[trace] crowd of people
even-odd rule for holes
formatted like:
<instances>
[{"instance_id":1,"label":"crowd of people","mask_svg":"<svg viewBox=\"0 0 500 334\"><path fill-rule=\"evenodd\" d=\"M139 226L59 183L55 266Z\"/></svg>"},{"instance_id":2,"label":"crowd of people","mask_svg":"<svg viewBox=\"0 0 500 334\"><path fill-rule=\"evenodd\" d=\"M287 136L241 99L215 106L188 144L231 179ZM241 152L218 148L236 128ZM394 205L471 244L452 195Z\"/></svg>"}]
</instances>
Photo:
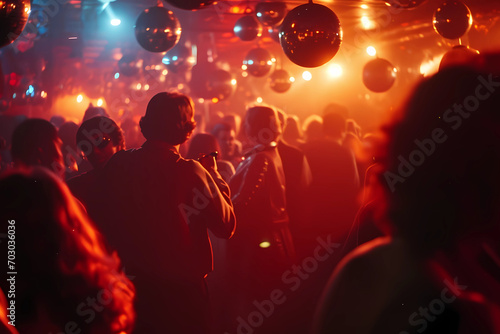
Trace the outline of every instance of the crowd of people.
<instances>
[{"instance_id":1,"label":"crowd of people","mask_svg":"<svg viewBox=\"0 0 500 334\"><path fill-rule=\"evenodd\" d=\"M116 123L103 108L89 106L80 124L55 117L50 120L11 117L9 129L1 132L0 217L2 254L12 254L15 267L0 283L0 333L224 334L279 333L315 334L338 333L500 333L500 78L485 60L480 66L453 66L421 82L391 122L376 132L366 134L342 105L332 104L304 121L267 104L247 106L245 115L223 115L214 123L202 125L189 95L164 91L152 97L138 125L131 118Z\"/></svg>"}]
</instances>

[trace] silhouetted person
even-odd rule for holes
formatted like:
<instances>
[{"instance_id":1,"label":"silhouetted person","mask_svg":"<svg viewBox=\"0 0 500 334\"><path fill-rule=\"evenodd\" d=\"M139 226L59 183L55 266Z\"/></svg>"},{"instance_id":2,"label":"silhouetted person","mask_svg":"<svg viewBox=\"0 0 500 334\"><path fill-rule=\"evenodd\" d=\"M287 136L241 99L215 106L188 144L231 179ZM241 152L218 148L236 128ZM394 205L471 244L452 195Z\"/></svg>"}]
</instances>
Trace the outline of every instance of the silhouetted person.
<instances>
[{"instance_id":1,"label":"silhouetted person","mask_svg":"<svg viewBox=\"0 0 500 334\"><path fill-rule=\"evenodd\" d=\"M311 223L309 227L302 232L303 237L308 238L311 243L310 251L314 250L315 239L319 236L325 237L329 235L337 242L343 242L350 228L357 209L357 197L359 189L359 178L353 153L342 145L345 129L345 119L340 115L331 113L323 116L322 138L307 142L303 147L305 153L311 169L313 180L308 197L310 205Z\"/></svg>"},{"instance_id":2,"label":"silhouetted person","mask_svg":"<svg viewBox=\"0 0 500 334\"><path fill-rule=\"evenodd\" d=\"M133 285L123 272L117 254L111 254L106 250L101 235L73 198L64 183L48 170L40 167L19 169L13 169L2 176L0 180L0 230L10 237L3 238L0 247L3 254L8 254L8 250L15 246L15 257L11 263L11 271L18 274L2 273L0 285L8 300L15 300L15 317L6 319L14 322L16 333L22 334L39 333L58 333L71 331L84 334L107 333L131 333L134 325L135 315L133 304L135 292ZM0 318L8 306L1 304ZM4 333L0 321L0 333Z\"/></svg>"},{"instance_id":3,"label":"silhouetted person","mask_svg":"<svg viewBox=\"0 0 500 334\"><path fill-rule=\"evenodd\" d=\"M290 219L290 227L294 240L300 239L300 234L303 229L307 229L309 224L309 220L307 208L308 205L307 200L308 191L312 181L311 169L303 151L296 147L291 145L281 137L278 140L278 151L282 161L286 184L286 191L287 209ZM287 126L286 120L286 116L283 111L278 110L278 115L282 129ZM302 250L301 246L296 244L297 250ZM305 254L299 254L300 258Z\"/></svg>"},{"instance_id":4,"label":"silhouetted person","mask_svg":"<svg viewBox=\"0 0 500 334\"><path fill-rule=\"evenodd\" d=\"M100 107L95 107L91 102L88 107L85 111L82 121L82 123L94 117L99 116L104 116L109 118L109 116L107 112L104 108Z\"/></svg>"},{"instance_id":5,"label":"silhouetted person","mask_svg":"<svg viewBox=\"0 0 500 334\"><path fill-rule=\"evenodd\" d=\"M290 115L286 117L285 124L283 132L283 139L289 144L296 147L299 147L304 144L303 133L300 126L300 122L298 117L294 115Z\"/></svg>"},{"instance_id":6,"label":"silhouetted person","mask_svg":"<svg viewBox=\"0 0 500 334\"><path fill-rule=\"evenodd\" d=\"M234 304L229 303L228 320L236 327L237 316L246 317L254 307L253 300L261 300L268 297L270 292L282 284L281 277L284 271L290 267L295 258L295 252L289 228L289 219L286 209L285 176L281 159L279 155L276 142L281 133L281 129L276 111L269 107L258 106L248 108L244 123L245 134L254 146L237 169L236 173L230 181L233 202L238 221L238 230L233 239L228 241L228 269L231 275L230 283L233 289L230 299ZM270 322L259 331L265 331Z\"/></svg>"},{"instance_id":7,"label":"silhouetted person","mask_svg":"<svg viewBox=\"0 0 500 334\"><path fill-rule=\"evenodd\" d=\"M310 115L310 116L306 118L303 124L303 130L305 137L305 142L309 142L314 140L323 138L323 118L318 115Z\"/></svg>"},{"instance_id":8,"label":"silhouetted person","mask_svg":"<svg viewBox=\"0 0 500 334\"><path fill-rule=\"evenodd\" d=\"M378 175L378 188L382 193L384 200L378 208L377 223L391 230L391 237L378 238L357 248L343 260L335 271L325 293L318 315L315 333L499 333L500 285L499 243L500 191L500 78L488 73L483 73L464 68L454 68L441 72L420 84L395 122L384 128L388 139Z\"/></svg>"},{"instance_id":9,"label":"silhouetted person","mask_svg":"<svg viewBox=\"0 0 500 334\"><path fill-rule=\"evenodd\" d=\"M47 121L42 119L28 119L16 127L12 136L11 147L11 153L14 166L20 167L37 166L41 166L47 168L63 179L66 168L63 159L61 148L62 142L58 135L57 130L54 125Z\"/></svg>"},{"instance_id":10,"label":"silhouetted person","mask_svg":"<svg viewBox=\"0 0 500 334\"><path fill-rule=\"evenodd\" d=\"M74 196L81 201L86 208L89 214L93 215L100 206L100 198L95 194L104 167L107 162L115 153L124 149L125 145L122 131L114 121L107 117L103 116L96 116L85 121L78 129L75 136L76 146L81 150L84 157L91 167L89 171L68 180L67 183Z\"/></svg>"},{"instance_id":11,"label":"silhouetted person","mask_svg":"<svg viewBox=\"0 0 500 334\"><path fill-rule=\"evenodd\" d=\"M217 171L212 157L201 160L205 168L197 161L184 159L178 154L179 145L187 140L195 128L193 102L187 95L166 92L155 95L149 102L145 114L140 123L142 132L147 140L141 148L118 152L109 160L104 169L101 181L103 185L102 197L99 224L112 247L118 251L128 272L135 276L137 321L136 333L209 333L209 309L205 278L212 270L212 256L208 228L216 237L231 238L235 227L235 217L229 195L229 189Z\"/></svg>"},{"instance_id":12,"label":"silhouetted person","mask_svg":"<svg viewBox=\"0 0 500 334\"><path fill-rule=\"evenodd\" d=\"M241 162L242 160L242 153L241 151L242 147L241 143L236 138L236 131L232 128L230 124L226 123L218 123L212 128L211 134L214 135L218 142L221 149L221 158L231 162L236 169Z\"/></svg>"}]
</instances>

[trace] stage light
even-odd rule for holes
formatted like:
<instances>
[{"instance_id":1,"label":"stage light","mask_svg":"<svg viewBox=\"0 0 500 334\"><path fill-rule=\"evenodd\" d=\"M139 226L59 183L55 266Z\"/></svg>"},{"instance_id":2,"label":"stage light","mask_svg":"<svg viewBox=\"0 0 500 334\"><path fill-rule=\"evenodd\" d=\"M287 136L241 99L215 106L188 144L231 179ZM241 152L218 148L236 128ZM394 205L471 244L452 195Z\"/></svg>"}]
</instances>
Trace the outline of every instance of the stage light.
<instances>
[{"instance_id":1,"label":"stage light","mask_svg":"<svg viewBox=\"0 0 500 334\"><path fill-rule=\"evenodd\" d=\"M120 75L120 73L116 72L118 73L115 73L114 77L115 79L119 79Z\"/></svg>"},{"instance_id":2,"label":"stage light","mask_svg":"<svg viewBox=\"0 0 500 334\"><path fill-rule=\"evenodd\" d=\"M231 85L233 85L233 86L237 84L237 80L236 79L232 79L231 81Z\"/></svg>"},{"instance_id":3,"label":"stage light","mask_svg":"<svg viewBox=\"0 0 500 334\"><path fill-rule=\"evenodd\" d=\"M377 53L376 49L372 46L368 46L370 47L367 47L366 51L369 56L375 56Z\"/></svg>"},{"instance_id":4,"label":"stage light","mask_svg":"<svg viewBox=\"0 0 500 334\"><path fill-rule=\"evenodd\" d=\"M295 77L291 76L289 80L291 81L289 82L293 82L291 83L295 82Z\"/></svg>"},{"instance_id":5,"label":"stage light","mask_svg":"<svg viewBox=\"0 0 500 334\"><path fill-rule=\"evenodd\" d=\"M81 103L83 101L83 97L80 93L80 95L78 95L77 100L78 103Z\"/></svg>"},{"instance_id":6,"label":"stage light","mask_svg":"<svg viewBox=\"0 0 500 334\"><path fill-rule=\"evenodd\" d=\"M312 75L311 72L307 71L304 71L302 74L302 78L307 81L310 81L312 79Z\"/></svg>"},{"instance_id":7,"label":"stage light","mask_svg":"<svg viewBox=\"0 0 500 334\"><path fill-rule=\"evenodd\" d=\"M119 26L121 24L121 20L116 18L115 18L110 21L110 22L112 26Z\"/></svg>"},{"instance_id":8,"label":"stage light","mask_svg":"<svg viewBox=\"0 0 500 334\"><path fill-rule=\"evenodd\" d=\"M343 70L341 66L337 64L331 64L328 68L328 74L332 77L337 78L343 75Z\"/></svg>"},{"instance_id":9,"label":"stage light","mask_svg":"<svg viewBox=\"0 0 500 334\"><path fill-rule=\"evenodd\" d=\"M270 243L266 241L262 242L259 244L259 247L263 248L267 248L270 247Z\"/></svg>"},{"instance_id":10,"label":"stage light","mask_svg":"<svg viewBox=\"0 0 500 334\"><path fill-rule=\"evenodd\" d=\"M257 97L256 101L259 103L262 103L263 101L262 97Z\"/></svg>"},{"instance_id":11,"label":"stage light","mask_svg":"<svg viewBox=\"0 0 500 334\"><path fill-rule=\"evenodd\" d=\"M362 16L361 19L361 23L364 29L367 30L373 29L375 28L375 24L370 18L366 16Z\"/></svg>"},{"instance_id":12,"label":"stage light","mask_svg":"<svg viewBox=\"0 0 500 334\"><path fill-rule=\"evenodd\" d=\"M99 100L98 98L97 105L98 107L102 107L103 103L103 99L101 97Z\"/></svg>"}]
</instances>

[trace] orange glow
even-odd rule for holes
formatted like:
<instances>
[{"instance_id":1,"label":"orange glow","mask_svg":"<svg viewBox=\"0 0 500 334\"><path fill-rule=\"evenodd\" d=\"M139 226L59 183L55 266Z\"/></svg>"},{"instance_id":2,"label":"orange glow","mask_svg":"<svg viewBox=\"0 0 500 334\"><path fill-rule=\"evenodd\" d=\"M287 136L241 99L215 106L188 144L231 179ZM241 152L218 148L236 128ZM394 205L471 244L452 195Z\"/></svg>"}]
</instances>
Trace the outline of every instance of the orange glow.
<instances>
[{"instance_id":1,"label":"orange glow","mask_svg":"<svg viewBox=\"0 0 500 334\"><path fill-rule=\"evenodd\" d=\"M213 103L218 103L219 101L220 100L216 97L212 98L212 100Z\"/></svg>"}]
</instances>

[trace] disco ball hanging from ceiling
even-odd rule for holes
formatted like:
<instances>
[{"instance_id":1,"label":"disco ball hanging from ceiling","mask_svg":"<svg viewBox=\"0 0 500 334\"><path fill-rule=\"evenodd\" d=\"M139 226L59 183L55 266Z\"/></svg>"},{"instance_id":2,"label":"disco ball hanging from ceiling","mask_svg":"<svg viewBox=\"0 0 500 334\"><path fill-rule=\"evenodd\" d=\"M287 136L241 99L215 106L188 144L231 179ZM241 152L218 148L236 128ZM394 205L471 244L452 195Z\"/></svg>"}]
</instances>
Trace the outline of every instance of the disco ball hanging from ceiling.
<instances>
[{"instance_id":1,"label":"disco ball hanging from ceiling","mask_svg":"<svg viewBox=\"0 0 500 334\"><path fill-rule=\"evenodd\" d=\"M172 11L162 7L152 7L143 11L139 16L136 22L135 31L136 39L141 46L148 51L153 52L164 52L170 50L176 45L180 38L182 30L179 21Z\"/></svg>"},{"instance_id":2,"label":"disco ball hanging from ceiling","mask_svg":"<svg viewBox=\"0 0 500 334\"><path fill-rule=\"evenodd\" d=\"M286 70L282 69L276 69L269 77L269 82L270 88L274 91L278 93L283 93L287 91L291 88L292 85L291 76Z\"/></svg>"},{"instance_id":3,"label":"disco ball hanging from ceiling","mask_svg":"<svg viewBox=\"0 0 500 334\"><path fill-rule=\"evenodd\" d=\"M279 35L282 48L288 58L297 65L304 67L317 67L323 65L334 57L339 50L342 40L342 30L339 19L335 13L327 7L322 5L312 3L308 3L297 7L291 10L286 16L281 26Z\"/></svg>"},{"instance_id":4,"label":"disco ball hanging from ceiling","mask_svg":"<svg viewBox=\"0 0 500 334\"><path fill-rule=\"evenodd\" d=\"M283 20L287 13L287 5L283 2L261 2L256 5L255 10L255 15L261 24L268 26L275 26L280 24Z\"/></svg>"},{"instance_id":5,"label":"disco ball hanging from ceiling","mask_svg":"<svg viewBox=\"0 0 500 334\"><path fill-rule=\"evenodd\" d=\"M246 69L249 74L256 77L260 77L264 76L269 73L272 67L273 63L272 57L270 53L265 49L258 47L250 50L243 61L243 65L246 66Z\"/></svg>"},{"instance_id":6,"label":"disco ball hanging from ceiling","mask_svg":"<svg viewBox=\"0 0 500 334\"><path fill-rule=\"evenodd\" d=\"M477 64L480 60L479 51L472 49L467 46L463 45L458 45L453 47L450 51L446 52L440 62L439 71L442 71L443 69L455 66L470 65Z\"/></svg>"},{"instance_id":7,"label":"disco ball hanging from ceiling","mask_svg":"<svg viewBox=\"0 0 500 334\"><path fill-rule=\"evenodd\" d=\"M472 26L473 20L470 9L461 1L446 1L435 11L433 19L433 24L435 31L443 37L449 39L456 39L461 37L467 33Z\"/></svg>"},{"instance_id":8,"label":"disco ball hanging from ceiling","mask_svg":"<svg viewBox=\"0 0 500 334\"><path fill-rule=\"evenodd\" d=\"M378 58L371 61L366 64L363 70L363 82L366 87L370 90L377 93L384 92L390 89L393 85L396 79L397 75L397 69L388 61L384 59Z\"/></svg>"},{"instance_id":9,"label":"disco ball hanging from ceiling","mask_svg":"<svg viewBox=\"0 0 500 334\"><path fill-rule=\"evenodd\" d=\"M8 45L18 38L21 34L28 20L31 6L29 0L5 0L0 2L0 48L4 46Z\"/></svg>"},{"instance_id":10,"label":"disco ball hanging from ceiling","mask_svg":"<svg viewBox=\"0 0 500 334\"><path fill-rule=\"evenodd\" d=\"M243 41L250 41L262 35L262 28L261 24L257 21L253 15L246 15L237 20L233 29L234 33L238 37Z\"/></svg>"}]
</instances>

